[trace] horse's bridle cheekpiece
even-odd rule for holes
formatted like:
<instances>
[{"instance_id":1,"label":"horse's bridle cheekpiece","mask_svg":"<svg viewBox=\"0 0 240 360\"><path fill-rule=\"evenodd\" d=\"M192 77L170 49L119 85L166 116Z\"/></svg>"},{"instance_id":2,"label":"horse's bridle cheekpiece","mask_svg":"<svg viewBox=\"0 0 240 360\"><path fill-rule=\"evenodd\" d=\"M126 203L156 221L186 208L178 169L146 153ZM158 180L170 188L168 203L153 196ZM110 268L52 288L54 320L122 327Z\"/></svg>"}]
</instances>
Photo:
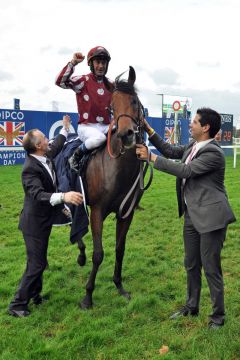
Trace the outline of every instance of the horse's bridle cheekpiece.
<instances>
[{"instance_id":1,"label":"horse's bridle cheekpiece","mask_svg":"<svg viewBox=\"0 0 240 360\"><path fill-rule=\"evenodd\" d=\"M128 217L133 210L136 205L137 200L139 195L139 191L143 191L147 190L150 186L153 178L153 168L149 162L149 158L145 160L140 160L139 169L139 173L133 185L123 200L121 204L119 209L118 216L123 219ZM114 125L116 125L116 129L118 129L118 124L121 117L126 117L131 119L135 124L137 126L137 130L135 131L136 137L136 142L139 144L144 144L144 122L143 122L145 114L144 108L142 104L137 97L138 105L138 114L136 118L130 115L125 113L118 115L118 117L111 122L108 133L107 142L108 153L111 158L115 159L124 154L125 152L123 143L119 153L115 155L112 153L111 146L111 136L112 130ZM132 201L127 211L123 214L123 210L125 206L132 194L134 194ZM149 167L150 169L150 174L148 182L146 186L144 186L144 178ZM113 111L111 107L109 110L111 115L113 115ZM119 89L115 87L114 91L117 91ZM140 188L138 188L138 183Z\"/></svg>"}]
</instances>

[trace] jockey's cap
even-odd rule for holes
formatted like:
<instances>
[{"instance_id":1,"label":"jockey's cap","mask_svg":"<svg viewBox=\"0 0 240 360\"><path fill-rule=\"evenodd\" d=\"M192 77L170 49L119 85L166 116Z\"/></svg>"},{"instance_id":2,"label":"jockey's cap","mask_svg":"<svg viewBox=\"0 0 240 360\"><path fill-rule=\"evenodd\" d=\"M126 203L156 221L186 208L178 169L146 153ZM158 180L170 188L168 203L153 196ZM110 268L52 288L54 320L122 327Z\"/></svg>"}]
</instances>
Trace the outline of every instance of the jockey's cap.
<instances>
[{"instance_id":1,"label":"jockey's cap","mask_svg":"<svg viewBox=\"0 0 240 360\"><path fill-rule=\"evenodd\" d=\"M102 59L106 59L108 63L111 59L109 52L103 47L101 46L97 46L93 48L88 52L87 58L87 62L89 66L90 65L90 61L95 58L97 57L101 57Z\"/></svg>"}]
</instances>

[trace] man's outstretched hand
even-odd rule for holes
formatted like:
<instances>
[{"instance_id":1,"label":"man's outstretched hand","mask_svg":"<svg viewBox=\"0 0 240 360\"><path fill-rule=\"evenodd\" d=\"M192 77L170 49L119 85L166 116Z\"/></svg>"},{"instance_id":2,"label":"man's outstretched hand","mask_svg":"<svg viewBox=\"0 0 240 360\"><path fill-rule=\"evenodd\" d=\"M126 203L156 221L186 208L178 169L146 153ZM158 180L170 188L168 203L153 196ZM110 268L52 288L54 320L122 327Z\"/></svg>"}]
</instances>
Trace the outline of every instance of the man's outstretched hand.
<instances>
[{"instance_id":1,"label":"man's outstretched hand","mask_svg":"<svg viewBox=\"0 0 240 360\"><path fill-rule=\"evenodd\" d=\"M64 193L64 203L68 203L73 204L77 206L81 204L83 201L83 196L82 194L78 192L70 191L71 192Z\"/></svg>"}]
</instances>

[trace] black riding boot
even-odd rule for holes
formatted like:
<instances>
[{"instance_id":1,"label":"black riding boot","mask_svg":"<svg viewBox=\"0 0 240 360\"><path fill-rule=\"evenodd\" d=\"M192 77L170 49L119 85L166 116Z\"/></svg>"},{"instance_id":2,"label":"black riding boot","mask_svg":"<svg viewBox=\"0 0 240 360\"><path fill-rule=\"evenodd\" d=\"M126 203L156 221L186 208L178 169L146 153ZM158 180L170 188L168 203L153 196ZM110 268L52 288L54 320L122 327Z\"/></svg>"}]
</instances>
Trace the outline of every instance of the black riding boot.
<instances>
[{"instance_id":1,"label":"black riding boot","mask_svg":"<svg viewBox=\"0 0 240 360\"><path fill-rule=\"evenodd\" d=\"M79 171L79 164L80 160L83 156L83 155L87 153L88 151L84 143L77 148L73 154L69 159L69 164L71 169L77 172Z\"/></svg>"}]
</instances>

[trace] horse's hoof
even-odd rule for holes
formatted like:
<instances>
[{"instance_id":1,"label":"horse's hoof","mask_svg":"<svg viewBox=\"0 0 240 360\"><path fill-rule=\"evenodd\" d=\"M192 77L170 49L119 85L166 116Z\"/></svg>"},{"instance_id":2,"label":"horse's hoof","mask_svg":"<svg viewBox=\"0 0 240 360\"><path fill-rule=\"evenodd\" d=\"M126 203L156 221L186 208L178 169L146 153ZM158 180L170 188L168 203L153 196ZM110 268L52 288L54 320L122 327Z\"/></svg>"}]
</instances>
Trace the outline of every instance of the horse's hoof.
<instances>
[{"instance_id":1,"label":"horse's hoof","mask_svg":"<svg viewBox=\"0 0 240 360\"><path fill-rule=\"evenodd\" d=\"M77 260L77 264L78 262L79 266L84 266L86 263L86 255L84 254L85 255L79 254Z\"/></svg>"},{"instance_id":2,"label":"horse's hoof","mask_svg":"<svg viewBox=\"0 0 240 360\"><path fill-rule=\"evenodd\" d=\"M119 294L123 296L128 300L131 300L131 296L129 292L125 291L122 287L122 289L119 289Z\"/></svg>"},{"instance_id":3,"label":"horse's hoof","mask_svg":"<svg viewBox=\"0 0 240 360\"><path fill-rule=\"evenodd\" d=\"M84 302L81 302L80 304L80 308L83 310L88 310L92 308L93 307L92 304L88 304Z\"/></svg>"},{"instance_id":4,"label":"horse's hoof","mask_svg":"<svg viewBox=\"0 0 240 360\"><path fill-rule=\"evenodd\" d=\"M122 294L127 300L131 300L131 296L129 292L125 292Z\"/></svg>"},{"instance_id":5,"label":"horse's hoof","mask_svg":"<svg viewBox=\"0 0 240 360\"><path fill-rule=\"evenodd\" d=\"M88 300L89 299L84 298L82 302L80 304L81 309L83 310L87 310L92 308L93 306L92 301Z\"/></svg>"}]
</instances>

